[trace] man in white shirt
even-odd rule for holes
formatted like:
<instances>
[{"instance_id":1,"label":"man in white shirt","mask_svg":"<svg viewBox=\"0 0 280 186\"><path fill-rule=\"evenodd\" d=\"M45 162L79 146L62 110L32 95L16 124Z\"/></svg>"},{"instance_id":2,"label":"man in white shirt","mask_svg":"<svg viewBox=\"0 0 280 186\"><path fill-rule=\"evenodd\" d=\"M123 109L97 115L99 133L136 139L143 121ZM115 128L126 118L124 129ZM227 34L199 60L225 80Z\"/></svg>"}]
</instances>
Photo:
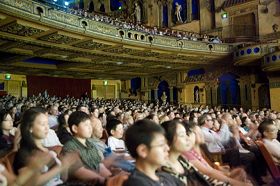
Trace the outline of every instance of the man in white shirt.
<instances>
[{"instance_id":1,"label":"man in white shirt","mask_svg":"<svg viewBox=\"0 0 280 186\"><path fill-rule=\"evenodd\" d=\"M50 128L55 129L58 127L58 117L57 119L58 113L58 107L56 105L52 105L50 106L49 107L48 116L48 120L49 126Z\"/></svg>"},{"instance_id":2,"label":"man in white shirt","mask_svg":"<svg viewBox=\"0 0 280 186\"><path fill-rule=\"evenodd\" d=\"M278 130L276 126L274 121L271 119L267 119L269 120L265 120L259 125L258 129L262 136L264 144L267 149L271 155L275 163L279 166L280 166L280 142L276 139L277 137Z\"/></svg>"}]
</instances>

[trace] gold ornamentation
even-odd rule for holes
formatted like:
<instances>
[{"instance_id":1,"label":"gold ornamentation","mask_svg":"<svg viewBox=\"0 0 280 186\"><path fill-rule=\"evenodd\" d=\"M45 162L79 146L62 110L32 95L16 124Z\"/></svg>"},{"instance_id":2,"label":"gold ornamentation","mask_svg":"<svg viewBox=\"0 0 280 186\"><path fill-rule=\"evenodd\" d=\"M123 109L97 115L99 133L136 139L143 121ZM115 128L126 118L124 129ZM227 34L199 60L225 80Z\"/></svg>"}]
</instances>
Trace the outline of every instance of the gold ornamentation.
<instances>
[{"instance_id":1,"label":"gold ornamentation","mask_svg":"<svg viewBox=\"0 0 280 186\"><path fill-rule=\"evenodd\" d=\"M108 47L112 45L109 45L105 44L92 41L86 41L84 42L73 45L75 47L87 49L99 49L104 47Z\"/></svg>"},{"instance_id":2,"label":"gold ornamentation","mask_svg":"<svg viewBox=\"0 0 280 186\"><path fill-rule=\"evenodd\" d=\"M41 33L42 32L44 31L36 28L35 28L27 26L22 25L17 23L18 22L12 22L12 23L5 25L0 28L0 31L9 33L22 36L30 36Z\"/></svg>"},{"instance_id":3,"label":"gold ornamentation","mask_svg":"<svg viewBox=\"0 0 280 186\"><path fill-rule=\"evenodd\" d=\"M63 35L55 33L48 35L38 38L41 40L50 42L54 43L63 44L68 44L79 40L79 39Z\"/></svg>"}]
</instances>

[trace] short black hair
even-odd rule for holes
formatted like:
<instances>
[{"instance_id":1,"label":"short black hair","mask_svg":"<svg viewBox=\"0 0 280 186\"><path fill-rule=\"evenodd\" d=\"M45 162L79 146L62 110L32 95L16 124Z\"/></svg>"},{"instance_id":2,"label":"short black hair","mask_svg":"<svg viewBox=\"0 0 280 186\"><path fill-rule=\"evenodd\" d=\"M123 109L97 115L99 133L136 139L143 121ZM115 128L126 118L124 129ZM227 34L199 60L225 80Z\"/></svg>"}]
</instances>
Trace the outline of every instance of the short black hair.
<instances>
[{"instance_id":1,"label":"short black hair","mask_svg":"<svg viewBox=\"0 0 280 186\"><path fill-rule=\"evenodd\" d=\"M112 119L108 121L107 120L106 128L107 132L111 137L112 133L111 135L111 130L116 130L117 125L118 125L123 123L119 120L114 118Z\"/></svg>"},{"instance_id":2,"label":"short black hair","mask_svg":"<svg viewBox=\"0 0 280 186\"><path fill-rule=\"evenodd\" d=\"M81 122L88 120L90 120L90 119L89 115L84 112L80 111L76 111L72 113L71 113L70 117L69 115L68 124L70 129L73 134L74 134L73 129L72 131L72 126L74 125L78 126Z\"/></svg>"},{"instance_id":3,"label":"short black hair","mask_svg":"<svg viewBox=\"0 0 280 186\"><path fill-rule=\"evenodd\" d=\"M261 122L258 128L258 130L260 133L263 138L264 136L264 134L263 134L267 129L269 125L274 125L274 121L271 119L265 119L265 120Z\"/></svg>"},{"instance_id":4,"label":"short black hair","mask_svg":"<svg viewBox=\"0 0 280 186\"><path fill-rule=\"evenodd\" d=\"M127 148L130 153L131 156L135 158L138 158L138 155L136 151L137 147L142 144L146 145L147 147L151 147L150 146L155 134L160 134L164 135L165 134L163 128L154 122L150 120L146 119L142 119L144 120L138 120L138 121L133 124L135 125L130 126L127 130L125 134L125 143Z\"/></svg>"}]
</instances>

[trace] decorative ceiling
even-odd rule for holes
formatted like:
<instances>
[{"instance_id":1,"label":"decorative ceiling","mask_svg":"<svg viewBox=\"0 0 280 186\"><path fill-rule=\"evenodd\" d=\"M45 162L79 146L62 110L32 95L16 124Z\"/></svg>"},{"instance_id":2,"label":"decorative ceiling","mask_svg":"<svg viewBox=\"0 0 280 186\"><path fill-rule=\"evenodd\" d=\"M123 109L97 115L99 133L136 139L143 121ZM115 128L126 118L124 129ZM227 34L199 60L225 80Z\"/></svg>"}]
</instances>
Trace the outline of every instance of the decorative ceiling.
<instances>
[{"instance_id":1,"label":"decorative ceiling","mask_svg":"<svg viewBox=\"0 0 280 186\"><path fill-rule=\"evenodd\" d=\"M185 41L179 41L174 38L160 37L153 36L153 41L149 38L142 37L142 40L134 40L120 35L117 28L110 27L103 23L92 23L86 19L89 28L81 28L80 23L80 17L54 10L48 9L42 5L42 9L46 11L43 16L36 14L36 4L24 5L27 9L17 9L17 4L11 4L18 1L12 1L0 0L0 71L5 72L29 75L52 76L57 76L79 78L106 79L127 79L139 76L150 76L159 75L203 67L225 65L225 61L231 61L231 53L230 46L216 44L210 47L208 43ZM68 23L63 21L58 15L64 16L65 20L69 16L71 20L67 19ZM23 7L24 1L19 5ZM124 36L129 31L126 30ZM33 10L30 6L34 6ZM56 18L61 21L54 20Z\"/></svg>"}]
</instances>

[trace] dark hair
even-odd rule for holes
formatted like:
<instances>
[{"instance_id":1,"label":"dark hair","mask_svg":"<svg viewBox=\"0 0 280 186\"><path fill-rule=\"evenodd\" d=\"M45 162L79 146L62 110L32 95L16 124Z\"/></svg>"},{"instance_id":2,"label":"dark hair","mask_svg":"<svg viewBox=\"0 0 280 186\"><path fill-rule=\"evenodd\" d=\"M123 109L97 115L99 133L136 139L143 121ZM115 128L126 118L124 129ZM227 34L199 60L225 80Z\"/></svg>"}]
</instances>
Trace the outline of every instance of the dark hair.
<instances>
[{"instance_id":1,"label":"dark hair","mask_svg":"<svg viewBox=\"0 0 280 186\"><path fill-rule=\"evenodd\" d=\"M115 119L112 119L108 121L107 120L106 128L107 132L111 137L112 133L111 135L111 130L116 130L117 125L121 124L123 123L119 120L114 118Z\"/></svg>"},{"instance_id":2,"label":"dark hair","mask_svg":"<svg viewBox=\"0 0 280 186\"><path fill-rule=\"evenodd\" d=\"M81 111L81 108L84 107L88 108L88 106L86 105L81 104L76 107L76 111Z\"/></svg>"},{"instance_id":3,"label":"dark hair","mask_svg":"<svg viewBox=\"0 0 280 186\"><path fill-rule=\"evenodd\" d=\"M210 115L206 113L202 115L198 118L198 124L199 126L203 126L204 125L206 120L207 120L207 116Z\"/></svg>"},{"instance_id":4,"label":"dark hair","mask_svg":"<svg viewBox=\"0 0 280 186\"><path fill-rule=\"evenodd\" d=\"M173 120L171 121L167 121L162 123L161 125L162 127L165 131L165 136L169 145L170 146L171 146L174 140L176 133L177 128L180 124L184 127L186 128L182 122L181 122L178 120ZM190 132L190 128L187 128L188 129L188 133Z\"/></svg>"},{"instance_id":5,"label":"dark hair","mask_svg":"<svg viewBox=\"0 0 280 186\"><path fill-rule=\"evenodd\" d=\"M61 129L67 125L69 123L66 123L65 116L65 115L69 115L70 114L70 110L68 108L66 111L58 116L58 121L59 125L58 128Z\"/></svg>"},{"instance_id":6,"label":"dark hair","mask_svg":"<svg viewBox=\"0 0 280 186\"><path fill-rule=\"evenodd\" d=\"M264 136L264 134L263 134L267 129L269 125L274 125L273 121L274 122L272 119L265 119L265 120L261 122L258 128L258 130L263 138Z\"/></svg>"},{"instance_id":7,"label":"dark hair","mask_svg":"<svg viewBox=\"0 0 280 186\"><path fill-rule=\"evenodd\" d=\"M153 118L157 115L153 114L151 114L147 116L146 119L153 120Z\"/></svg>"},{"instance_id":8,"label":"dark hair","mask_svg":"<svg viewBox=\"0 0 280 186\"><path fill-rule=\"evenodd\" d=\"M6 118L9 113L7 110L3 109L0 111L0 136L4 135L3 134L2 127L2 123Z\"/></svg>"},{"instance_id":9,"label":"dark hair","mask_svg":"<svg viewBox=\"0 0 280 186\"><path fill-rule=\"evenodd\" d=\"M70 130L73 134L75 134L72 129L73 124L74 125L78 126L81 122L88 120L90 120L90 119L89 115L84 112L80 111L76 111L72 113L71 113L70 117L69 115L68 123Z\"/></svg>"},{"instance_id":10,"label":"dark hair","mask_svg":"<svg viewBox=\"0 0 280 186\"><path fill-rule=\"evenodd\" d=\"M138 121L133 124L135 125L130 126L127 130L125 134L125 142L126 146L132 157L136 158L139 156L138 155L136 151L137 147L142 144L146 145L147 147L151 147L150 146L155 134L160 134L164 135L164 129L152 121L147 119L142 119L144 120L138 120Z\"/></svg>"},{"instance_id":11,"label":"dark hair","mask_svg":"<svg viewBox=\"0 0 280 186\"><path fill-rule=\"evenodd\" d=\"M41 114L46 114L47 112L47 110L41 107L33 107L25 111L22 118L22 122L20 126L21 136L20 147L23 148L21 147L31 150L33 150L37 148L34 142L34 140L31 134L30 130L37 116Z\"/></svg>"}]
</instances>

